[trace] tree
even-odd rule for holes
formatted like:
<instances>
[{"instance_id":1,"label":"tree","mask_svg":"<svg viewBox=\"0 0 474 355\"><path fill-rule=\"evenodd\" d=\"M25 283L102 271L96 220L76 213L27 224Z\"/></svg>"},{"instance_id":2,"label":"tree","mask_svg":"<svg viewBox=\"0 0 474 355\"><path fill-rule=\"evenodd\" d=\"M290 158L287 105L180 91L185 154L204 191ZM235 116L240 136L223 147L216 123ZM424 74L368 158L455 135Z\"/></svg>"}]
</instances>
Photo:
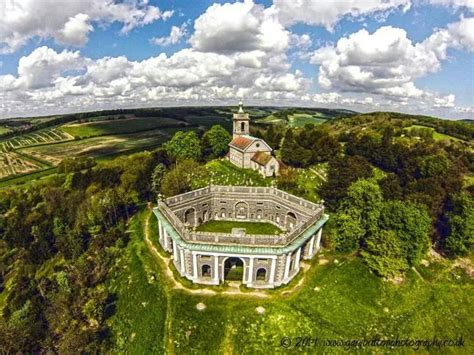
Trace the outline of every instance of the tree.
<instances>
[{"instance_id":1,"label":"tree","mask_svg":"<svg viewBox=\"0 0 474 355\"><path fill-rule=\"evenodd\" d=\"M223 156L228 150L228 145L232 139L232 137L222 126L218 125L214 125L203 135L202 140L203 151L203 155L209 159L214 159Z\"/></svg>"},{"instance_id":2,"label":"tree","mask_svg":"<svg viewBox=\"0 0 474 355\"><path fill-rule=\"evenodd\" d=\"M353 183L348 187L347 197L343 202L341 208L347 210L357 211L360 220L360 224L364 230L366 235L368 233L373 233L378 230L378 223L383 200L381 189L376 182L368 179L360 179Z\"/></svg>"},{"instance_id":3,"label":"tree","mask_svg":"<svg viewBox=\"0 0 474 355\"><path fill-rule=\"evenodd\" d=\"M188 159L196 160L200 159L201 155L201 144L199 139L195 132L193 131L188 132L178 131L168 142L164 144L167 154L172 157L177 161L180 161Z\"/></svg>"},{"instance_id":4,"label":"tree","mask_svg":"<svg viewBox=\"0 0 474 355\"><path fill-rule=\"evenodd\" d=\"M360 253L369 267L373 271L377 274L383 277L391 277L395 276L408 268L408 264L405 258L403 247L403 242L400 240L395 232L390 230L381 230L367 238L365 249Z\"/></svg>"},{"instance_id":5,"label":"tree","mask_svg":"<svg viewBox=\"0 0 474 355\"><path fill-rule=\"evenodd\" d=\"M160 191L162 180L166 171L166 167L164 164L160 163L155 166L152 176L152 186L151 188L154 194L157 195L161 192Z\"/></svg>"},{"instance_id":6,"label":"tree","mask_svg":"<svg viewBox=\"0 0 474 355\"><path fill-rule=\"evenodd\" d=\"M331 216L327 228L330 241L333 246L337 251L346 252L357 250L360 244L360 241L365 234L365 231L360 222L360 217L356 210L348 210L339 212Z\"/></svg>"},{"instance_id":7,"label":"tree","mask_svg":"<svg viewBox=\"0 0 474 355\"><path fill-rule=\"evenodd\" d=\"M161 190L163 194L167 196L171 196L189 191L191 190L193 180L201 177L204 172L202 167L196 162L192 160L184 160L179 163L171 170L166 173L163 178L161 186Z\"/></svg>"},{"instance_id":8,"label":"tree","mask_svg":"<svg viewBox=\"0 0 474 355\"><path fill-rule=\"evenodd\" d=\"M452 196L450 207L451 211L447 213L448 229L447 234L445 238L444 245L450 254L454 256L465 256L472 250L474 243L474 199L466 193L459 193Z\"/></svg>"},{"instance_id":9,"label":"tree","mask_svg":"<svg viewBox=\"0 0 474 355\"><path fill-rule=\"evenodd\" d=\"M402 242L402 248L404 251L406 262L410 265L416 265L425 255L430 245L429 233L431 226L431 219L425 209L415 204L405 201L389 201L384 203L380 216L380 228L394 231Z\"/></svg>"},{"instance_id":10,"label":"tree","mask_svg":"<svg viewBox=\"0 0 474 355\"><path fill-rule=\"evenodd\" d=\"M360 178L369 178L372 174L372 168L365 158L358 156L347 156L341 157L343 158L338 157L329 161L328 174L328 179L322 186L319 192L326 202L326 206L331 210L336 210L346 195L348 187L355 181Z\"/></svg>"}]
</instances>

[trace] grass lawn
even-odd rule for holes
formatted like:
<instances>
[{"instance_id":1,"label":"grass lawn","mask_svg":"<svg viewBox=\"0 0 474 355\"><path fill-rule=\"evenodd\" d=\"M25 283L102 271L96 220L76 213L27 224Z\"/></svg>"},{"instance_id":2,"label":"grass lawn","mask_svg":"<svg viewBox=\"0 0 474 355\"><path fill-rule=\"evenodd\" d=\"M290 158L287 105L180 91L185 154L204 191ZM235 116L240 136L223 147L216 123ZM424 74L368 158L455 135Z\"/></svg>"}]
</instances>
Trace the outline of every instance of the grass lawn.
<instances>
[{"instance_id":1,"label":"grass lawn","mask_svg":"<svg viewBox=\"0 0 474 355\"><path fill-rule=\"evenodd\" d=\"M132 222L131 241L118 262L116 280L111 283L116 294L115 312L109 320L114 345L109 352L134 353L160 352L186 354L249 354L305 352L310 353L386 353L385 348L368 347L362 350L320 347L322 339L371 339L377 336L390 339L400 338L423 339L448 339L463 336L465 343L463 348L451 347L426 349L398 348L391 351L406 354L472 354L474 350L474 304L473 281L460 268L453 268L450 261L433 262L428 266L417 266L418 274L413 271L408 272L405 280L400 286L384 281L370 273L360 258L349 256L324 254L329 263L318 266L316 258L305 276L303 286L290 294L283 294L277 290L268 292L269 298L263 299L241 296L217 295L211 296L191 294L179 289L171 288L164 276L164 264L150 255L144 248L141 231L143 213ZM319 337L318 347L296 348L293 344L298 336ZM293 345L286 350L279 345L284 336L292 337ZM200 301L208 307L203 311L197 311L196 306ZM255 309L260 306L265 308L265 314L258 314ZM152 237L157 239L155 227Z\"/></svg>"},{"instance_id":2,"label":"grass lawn","mask_svg":"<svg viewBox=\"0 0 474 355\"><path fill-rule=\"evenodd\" d=\"M281 229L272 224L264 222L255 222L233 221L222 221L212 220L202 224L196 228L197 231L210 232L231 233L232 228L246 228L246 234L265 235L276 235L282 233Z\"/></svg>"}]
</instances>

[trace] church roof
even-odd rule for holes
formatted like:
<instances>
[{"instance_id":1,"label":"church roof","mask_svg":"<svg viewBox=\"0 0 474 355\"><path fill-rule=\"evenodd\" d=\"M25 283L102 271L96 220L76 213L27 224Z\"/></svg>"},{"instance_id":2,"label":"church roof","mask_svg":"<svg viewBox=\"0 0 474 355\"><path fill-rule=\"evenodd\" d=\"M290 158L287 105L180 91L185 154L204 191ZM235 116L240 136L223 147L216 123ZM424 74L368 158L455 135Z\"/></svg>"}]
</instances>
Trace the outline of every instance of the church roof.
<instances>
[{"instance_id":1,"label":"church roof","mask_svg":"<svg viewBox=\"0 0 474 355\"><path fill-rule=\"evenodd\" d=\"M252 144L257 138L249 136L239 136L235 138L229 143L229 145L238 149L244 150Z\"/></svg>"},{"instance_id":2,"label":"church roof","mask_svg":"<svg viewBox=\"0 0 474 355\"><path fill-rule=\"evenodd\" d=\"M267 153L263 152L257 152L252 156L251 160L255 162L260 165L264 166L268 164L271 161L272 157L272 156Z\"/></svg>"}]
</instances>

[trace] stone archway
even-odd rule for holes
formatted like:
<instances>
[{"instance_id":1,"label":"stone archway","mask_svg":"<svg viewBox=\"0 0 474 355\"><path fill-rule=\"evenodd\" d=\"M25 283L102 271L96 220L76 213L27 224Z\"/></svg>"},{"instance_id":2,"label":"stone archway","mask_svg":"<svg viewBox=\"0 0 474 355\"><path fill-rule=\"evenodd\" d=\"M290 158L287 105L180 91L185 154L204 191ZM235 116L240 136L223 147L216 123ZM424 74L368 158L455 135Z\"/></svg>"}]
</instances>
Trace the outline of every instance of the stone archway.
<instances>
[{"instance_id":1,"label":"stone archway","mask_svg":"<svg viewBox=\"0 0 474 355\"><path fill-rule=\"evenodd\" d=\"M184 214L184 222L192 226L196 225L196 212L195 208L190 208L186 210Z\"/></svg>"},{"instance_id":2,"label":"stone archway","mask_svg":"<svg viewBox=\"0 0 474 355\"><path fill-rule=\"evenodd\" d=\"M262 268L257 269L256 276L256 281L266 281L267 273L266 269L262 267Z\"/></svg>"},{"instance_id":3,"label":"stone archway","mask_svg":"<svg viewBox=\"0 0 474 355\"><path fill-rule=\"evenodd\" d=\"M204 277L211 277L212 275L212 271L211 266L205 264L201 266L201 276Z\"/></svg>"},{"instance_id":4,"label":"stone archway","mask_svg":"<svg viewBox=\"0 0 474 355\"><path fill-rule=\"evenodd\" d=\"M288 212L286 215L285 220L285 227L290 231L294 229L297 223L297 219L296 215L292 212Z\"/></svg>"},{"instance_id":5,"label":"stone archway","mask_svg":"<svg viewBox=\"0 0 474 355\"><path fill-rule=\"evenodd\" d=\"M234 209L235 213L235 217L239 219L244 219L248 218L248 209L249 211L248 205L246 202L242 201L236 203Z\"/></svg>"},{"instance_id":6,"label":"stone archway","mask_svg":"<svg viewBox=\"0 0 474 355\"><path fill-rule=\"evenodd\" d=\"M244 260L238 257L228 257L223 264L223 280L228 281L244 281L245 271L245 264Z\"/></svg>"}]
</instances>

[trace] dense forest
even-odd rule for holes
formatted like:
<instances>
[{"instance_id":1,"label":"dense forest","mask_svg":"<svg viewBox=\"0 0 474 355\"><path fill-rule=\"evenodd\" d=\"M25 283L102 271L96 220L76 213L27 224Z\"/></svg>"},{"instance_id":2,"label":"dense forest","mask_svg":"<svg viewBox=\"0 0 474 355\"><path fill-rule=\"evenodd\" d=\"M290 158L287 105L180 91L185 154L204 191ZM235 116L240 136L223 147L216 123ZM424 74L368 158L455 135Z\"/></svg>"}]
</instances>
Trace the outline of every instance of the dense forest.
<instances>
[{"instance_id":1,"label":"dense forest","mask_svg":"<svg viewBox=\"0 0 474 355\"><path fill-rule=\"evenodd\" d=\"M111 315L116 295L108 290L107 283L116 265L114 261L128 243L127 224L131 217L149 201L154 201L158 194L171 195L191 190L196 177L206 173L204 163L225 156L231 136L223 127L215 126L200 136L193 131L178 132L163 146L153 151L134 154L99 163L90 158L68 158L58 166L58 174L45 181L0 191L0 279L2 310L0 321L0 336L5 353L27 352L92 353L106 350L111 335L105 321ZM422 117L416 122L465 140L460 142L437 141L428 133L414 137L403 130L416 119L401 117L397 114L374 113L338 119L321 125L309 125L294 129L271 125L257 132L274 147L287 168L275 181L278 187L298 194L299 186L293 170L323 163L328 165L327 180L318 191L331 216L325 235L325 247L343 253L357 253L375 274L388 279L401 277L406 269L421 262L431 248L451 259L472 253L474 230L474 188L463 184L464 176L474 173L474 154L469 142L473 137L472 125L465 123L454 123ZM180 117L179 109L174 109L162 114L168 117ZM146 116L150 111L142 110L140 114Z\"/></svg>"}]
</instances>

